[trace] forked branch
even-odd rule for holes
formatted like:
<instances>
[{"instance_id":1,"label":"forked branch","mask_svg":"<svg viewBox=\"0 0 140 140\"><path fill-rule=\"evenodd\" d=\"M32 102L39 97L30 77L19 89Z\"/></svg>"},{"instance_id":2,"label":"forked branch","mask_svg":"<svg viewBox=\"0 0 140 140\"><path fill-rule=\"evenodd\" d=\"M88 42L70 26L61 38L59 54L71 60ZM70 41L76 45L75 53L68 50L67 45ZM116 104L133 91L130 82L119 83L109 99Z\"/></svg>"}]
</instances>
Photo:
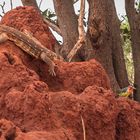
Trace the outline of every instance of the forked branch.
<instances>
[{"instance_id":1,"label":"forked branch","mask_svg":"<svg viewBox=\"0 0 140 140\"><path fill-rule=\"evenodd\" d=\"M1 3L0 5L2 12L2 14L0 14L1 18L5 13L4 7L5 5L5 0L2 5Z\"/></svg>"},{"instance_id":2,"label":"forked branch","mask_svg":"<svg viewBox=\"0 0 140 140\"><path fill-rule=\"evenodd\" d=\"M81 47L85 41L85 36L84 25L83 21L84 17L85 5L85 0L81 0L80 7L80 13L78 21L78 27L79 37L77 43L75 45L69 53L67 57L68 61L70 62L77 52Z\"/></svg>"}]
</instances>

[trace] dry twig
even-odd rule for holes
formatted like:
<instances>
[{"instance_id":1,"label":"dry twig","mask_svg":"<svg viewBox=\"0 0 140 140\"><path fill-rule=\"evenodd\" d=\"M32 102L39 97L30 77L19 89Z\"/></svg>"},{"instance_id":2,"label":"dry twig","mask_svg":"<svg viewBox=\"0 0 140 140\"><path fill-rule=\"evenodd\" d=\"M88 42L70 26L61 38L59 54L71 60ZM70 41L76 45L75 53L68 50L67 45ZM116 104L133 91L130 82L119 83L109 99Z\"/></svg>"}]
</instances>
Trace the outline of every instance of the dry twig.
<instances>
[{"instance_id":1,"label":"dry twig","mask_svg":"<svg viewBox=\"0 0 140 140\"><path fill-rule=\"evenodd\" d=\"M10 0L11 11L13 8L13 4L12 0Z\"/></svg>"},{"instance_id":2,"label":"dry twig","mask_svg":"<svg viewBox=\"0 0 140 140\"><path fill-rule=\"evenodd\" d=\"M78 27L79 37L77 42L70 52L69 53L67 57L69 62L70 62L76 53L80 48L85 41L85 34L83 21L85 8L85 0L81 0L80 9L80 13L78 21Z\"/></svg>"},{"instance_id":3,"label":"dry twig","mask_svg":"<svg viewBox=\"0 0 140 140\"><path fill-rule=\"evenodd\" d=\"M38 7L40 8L43 0L40 0L39 6Z\"/></svg>"},{"instance_id":4,"label":"dry twig","mask_svg":"<svg viewBox=\"0 0 140 140\"><path fill-rule=\"evenodd\" d=\"M81 117L82 124L83 132L83 140L86 140L86 134L85 125L82 115Z\"/></svg>"},{"instance_id":5,"label":"dry twig","mask_svg":"<svg viewBox=\"0 0 140 140\"><path fill-rule=\"evenodd\" d=\"M2 10L2 14L0 14L1 18L3 13L4 16L5 12L4 7L5 6L5 2L2 3L4 4L0 4L1 10Z\"/></svg>"}]
</instances>

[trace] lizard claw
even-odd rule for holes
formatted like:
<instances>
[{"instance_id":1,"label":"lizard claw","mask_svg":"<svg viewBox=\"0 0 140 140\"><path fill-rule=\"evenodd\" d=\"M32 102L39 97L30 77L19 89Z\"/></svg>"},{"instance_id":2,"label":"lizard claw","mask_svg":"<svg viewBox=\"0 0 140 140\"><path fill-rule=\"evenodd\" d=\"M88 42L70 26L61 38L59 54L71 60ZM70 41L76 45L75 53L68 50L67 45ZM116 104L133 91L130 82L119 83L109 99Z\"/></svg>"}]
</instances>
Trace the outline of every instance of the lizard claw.
<instances>
[{"instance_id":1,"label":"lizard claw","mask_svg":"<svg viewBox=\"0 0 140 140\"><path fill-rule=\"evenodd\" d=\"M55 64L47 55L45 52L42 52L40 56L41 59L48 64L49 68L49 71L50 75L55 76L56 76L56 74L54 70Z\"/></svg>"},{"instance_id":2,"label":"lizard claw","mask_svg":"<svg viewBox=\"0 0 140 140\"><path fill-rule=\"evenodd\" d=\"M49 69L49 74L52 76L56 76L56 74L54 70L55 69Z\"/></svg>"}]
</instances>

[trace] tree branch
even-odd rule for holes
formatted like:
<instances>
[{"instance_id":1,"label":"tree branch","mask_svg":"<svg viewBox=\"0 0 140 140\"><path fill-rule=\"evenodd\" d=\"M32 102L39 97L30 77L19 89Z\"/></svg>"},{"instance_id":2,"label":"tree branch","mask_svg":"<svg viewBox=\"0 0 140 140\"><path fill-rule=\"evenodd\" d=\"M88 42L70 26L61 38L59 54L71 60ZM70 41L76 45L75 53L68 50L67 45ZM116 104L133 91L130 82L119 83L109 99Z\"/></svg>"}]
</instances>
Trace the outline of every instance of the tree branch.
<instances>
[{"instance_id":1,"label":"tree branch","mask_svg":"<svg viewBox=\"0 0 140 140\"><path fill-rule=\"evenodd\" d=\"M10 0L11 10L13 9L13 5L12 0Z\"/></svg>"},{"instance_id":2,"label":"tree branch","mask_svg":"<svg viewBox=\"0 0 140 140\"><path fill-rule=\"evenodd\" d=\"M85 8L85 0L81 0L80 7L80 13L78 21L78 27L79 37L77 42L73 48L69 53L67 57L68 61L70 62L74 56L81 47L82 45L85 41L85 34L83 21Z\"/></svg>"},{"instance_id":3,"label":"tree branch","mask_svg":"<svg viewBox=\"0 0 140 140\"><path fill-rule=\"evenodd\" d=\"M135 16L136 16L136 10L134 6L135 5L135 0L125 0L125 9L126 9L126 13L127 13L128 19L130 19L129 22L131 22L130 24L134 24L132 22L134 22ZM132 22L131 22L132 21Z\"/></svg>"},{"instance_id":4,"label":"tree branch","mask_svg":"<svg viewBox=\"0 0 140 140\"><path fill-rule=\"evenodd\" d=\"M39 6L38 7L40 8L43 0L40 0Z\"/></svg>"},{"instance_id":5,"label":"tree branch","mask_svg":"<svg viewBox=\"0 0 140 140\"><path fill-rule=\"evenodd\" d=\"M40 7L43 0L41 0L39 6L37 4L36 0L29 0L31 1L27 0L21 0L23 5L26 6L32 6L36 7L39 11L40 12L41 12L39 8ZM57 33L61 35L61 31L60 31L59 27L52 22L47 19L46 19L43 17L44 22L48 24L48 26L52 28L52 30L56 31Z\"/></svg>"},{"instance_id":6,"label":"tree branch","mask_svg":"<svg viewBox=\"0 0 140 140\"><path fill-rule=\"evenodd\" d=\"M79 0L73 0L73 4L77 3Z\"/></svg>"},{"instance_id":7,"label":"tree branch","mask_svg":"<svg viewBox=\"0 0 140 140\"><path fill-rule=\"evenodd\" d=\"M62 35L61 32L60 28L54 23L47 19L43 18L44 22L47 23L50 28L53 28L51 29L55 31L60 35Z\"/></svg>"},{"instance_id":8,"label":"tree branch","mask_svg":"<svg viewBox=\"0 0 140 140\"><path fill-rule=\"evenodd\" d=\"M5 14L4 5L5 7L5 2L2 3L4 4L0 4L1 10L2 10L2 14ZM0 15L1 17L3 16L1 15Z\"/></svg>"},{"instance_id":9,"label":"tree branch","mask_svg":"<svg viewBox=\"0 0 140 140\"><path fill-rule=\"evenodd\" d=\"M25 6L33 6L39 9L37 4L36 0L21 0L22 4Z\"/></svg>"}]
</instances>

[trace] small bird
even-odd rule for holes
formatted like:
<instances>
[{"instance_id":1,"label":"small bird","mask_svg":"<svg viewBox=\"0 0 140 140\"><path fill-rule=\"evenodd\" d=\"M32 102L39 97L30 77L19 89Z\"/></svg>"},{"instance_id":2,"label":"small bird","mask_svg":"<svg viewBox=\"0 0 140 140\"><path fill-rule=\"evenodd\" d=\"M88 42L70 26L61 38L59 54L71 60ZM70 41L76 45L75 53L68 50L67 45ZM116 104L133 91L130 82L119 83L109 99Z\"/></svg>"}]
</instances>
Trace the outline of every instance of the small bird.
<instances>
[{"instance_id":1,"label":"small bird","mask_svg":"<svg viewBox=\"0 0 140 140\"><path fill-rule=\"evenodd\" d=\"M136 89L134 86L130 85L128 87L121 89L118 91L118 96L123 97L129 97L131 94L132 100L133 98L134 89Z\"/></svg>"}]
</instances>

